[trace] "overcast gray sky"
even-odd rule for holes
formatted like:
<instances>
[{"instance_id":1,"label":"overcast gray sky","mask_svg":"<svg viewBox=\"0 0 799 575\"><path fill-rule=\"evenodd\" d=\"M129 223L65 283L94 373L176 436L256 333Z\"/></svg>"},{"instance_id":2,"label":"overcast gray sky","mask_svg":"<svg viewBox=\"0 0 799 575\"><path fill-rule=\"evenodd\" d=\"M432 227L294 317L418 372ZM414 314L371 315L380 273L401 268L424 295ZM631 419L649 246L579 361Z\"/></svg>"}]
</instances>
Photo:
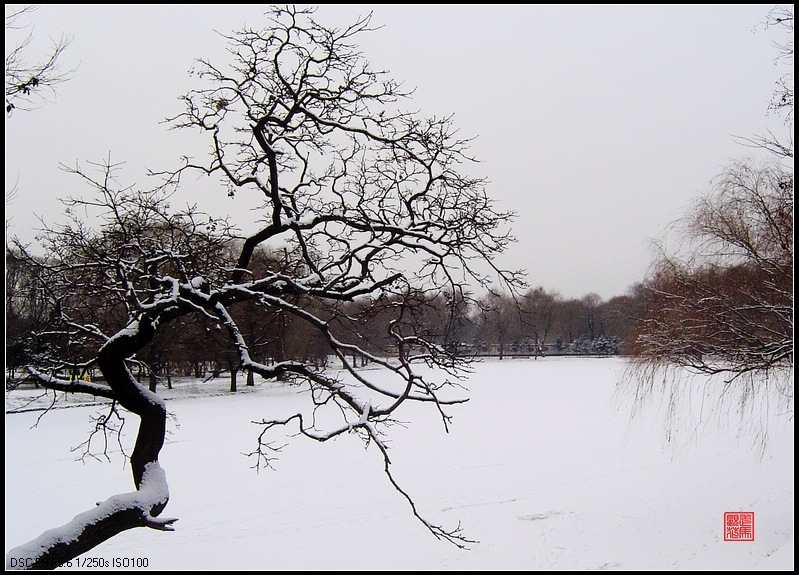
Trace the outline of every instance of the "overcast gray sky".
<instances>
[{"instance_id":1,"label":"overcast gray sky","mask_svg":"<svg viewBox=\"0 0 799 575\"><path fill-rule=\"evenodd\" d=\"M787 69L774 64L780 33L761 26L773 5L325 5L318 10L318 21L341 26L372 9L374 23L385 27L360 39L360 47L375 68L383 68L416 92L412 105L424 115L451 115L464 136L476 136L472 149L500 207L519 213L513 228L519 242L499 262L529 270L529 283L574 299L594 291L607 301L642 280L653 255L649 246L731 160L756 154L734 139L780 129L780 119L767 117L767 107L777 80ZM57 97L32 112L18 111L5 121L5 190L18 186L16 197L7 206L7 233L32 241L41 217L56 223L64 214L57 197L87 192L77 179L60 171L57 165L111 159L127 162L121 180L147 188L145 169L173 168L189 147L206 143L196 134L170 132L160 121L183 110L177 98L191 86L188 70L195 58L222 60L226 43L217 33L266 24L263 5L131 5L43 5L29 17L35 37L31 57L45 51L50 37L73 36L63 65L78 68L72 80L60 86ZM248 207L221 188L190 198L209 211L238 213ZM6 34L6 51L20 35Z\"/></svg>"}]
</instances>

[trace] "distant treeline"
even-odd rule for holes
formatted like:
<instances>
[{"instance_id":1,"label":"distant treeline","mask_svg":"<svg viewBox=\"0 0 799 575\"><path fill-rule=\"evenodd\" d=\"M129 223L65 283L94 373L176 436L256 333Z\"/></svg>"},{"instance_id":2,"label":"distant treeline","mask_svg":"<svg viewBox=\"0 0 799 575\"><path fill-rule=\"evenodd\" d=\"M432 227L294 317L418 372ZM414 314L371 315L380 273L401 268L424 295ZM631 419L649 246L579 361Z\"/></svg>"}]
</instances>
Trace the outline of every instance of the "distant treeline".
<instances>
[{"instance_id":1,"label":"distant treeline","mask_svg":"<svg viewBox=\"0 0 799 575\"><path fill-rule=\"evenodd\" d=\"M579 299L567 299L539 287L517 296L493 294L476 297L466 293L453 294L424 291L381 297L332 302L323 309L312 309L313 313L329 322L343 342L354 344L373 356L397 355L396 333L413 333L437 343L448 353L481 356L533 356L563 354L625 354L642 297L640 290L605 302L595 293ZM138 353L133 369L154 385L161 378L167 385L173 375L212 377L225 372L235 379L239 359L220 325L208 317L200 316L175 321L159 330L155 338ZM10 377L54 340L68 339L78 354L82 344L78 334L56 333L49 327L62 321L59 302L49 299L47 285L41 281L42 267L33 265L8 248L6 254L6 364ZM276 309L272 314L255 313L255 302L243 302L230 308L252 353L265 362L278 362L296 359L323 365L331 360L331 346L318 333L294 315ZM94 291L91 284L75 282L73 298L86 302L83 306L70 306L81 311L80 323L93 325L103 333L115 333L126 315L121 294ZM271 270L281 270L281 255L264 253L256 264ZM298 307L315 306L298 294L293 297ZM369 356L360 355L355 361L369 362ZM78 371L70 377L86 376Z\"/></svg>"}]
</instances>

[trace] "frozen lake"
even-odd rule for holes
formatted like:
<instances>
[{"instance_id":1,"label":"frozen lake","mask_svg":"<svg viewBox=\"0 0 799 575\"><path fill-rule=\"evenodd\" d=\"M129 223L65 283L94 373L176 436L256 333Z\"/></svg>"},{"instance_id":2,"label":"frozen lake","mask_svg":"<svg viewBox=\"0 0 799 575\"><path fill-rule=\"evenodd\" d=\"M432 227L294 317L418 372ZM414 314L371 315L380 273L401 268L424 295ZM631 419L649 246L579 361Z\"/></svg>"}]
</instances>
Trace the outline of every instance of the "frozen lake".
<instances>
[{"instance_id":1,"label":"frozen lake","mask_svg":"<svg viewBox=\"0 0 799 575\"><path fill-rule=\"evenodd\" d=\"M743 570L793 569L794 507L794 422L775 405L746 416L757 425L741 425L737 415L718 419L707 411L717 400L712 387L698 385L691 412L682 412L673 429L655 404L631 418L631 404L615 387L627 364L620 358L552 358L485 360L465 383L470 402L447 409L454 419L448 435L431 405L411 405L397 416L410 424L389 429L393 474L425 518L448 529L460 524L466 536L479 542L466 552L433 537L413 515L407 503L385 478L380 454L352 435L324 444L287 436L294 428L273 430L275 444L285 444L273 469L256 473L244 452L253 451L260 428L250 421L293 414L304 399L293 386L265 382L236 394L224 393L228 381L179 383L174 391L162 390L174 417L161 459L172 495L164 515L179 518L173 534L141 529L125 532L86 555L95 558L146 558L149 569L178 570L262 569L271 570ZM76 462L71 448L84 441L101 406L79 406L72 401L69 408L52 410L33 428L41 411L6 414L6 551L68 520L100 500L132 489L132 479L117 446L111 446L112 460ZM755 541L724 542L724 512L754 512ZM7 393L7 409L19 406L21 393ZM770 434L763 452L756 434L765 430ZM127 422L125 441L132 439L135 417Z\"/></svg>"}]
</instances>

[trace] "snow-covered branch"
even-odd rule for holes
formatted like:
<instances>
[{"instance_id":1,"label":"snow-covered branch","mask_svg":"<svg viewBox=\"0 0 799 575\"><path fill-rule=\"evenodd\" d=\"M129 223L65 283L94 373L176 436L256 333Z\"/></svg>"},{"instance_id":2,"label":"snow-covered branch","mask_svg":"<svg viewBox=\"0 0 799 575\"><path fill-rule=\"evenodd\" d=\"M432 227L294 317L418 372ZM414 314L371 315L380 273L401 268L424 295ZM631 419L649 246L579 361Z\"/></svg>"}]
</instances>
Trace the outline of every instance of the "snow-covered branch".
<instances>
[{"instance_id":1,"label":"snow-covered branch","mask_svg":"<svg viewBox=\"0 0 799 575\"><path fill-rule=\"evenodd\" d=\"M38 537L9 551L6 556L6 569L55 569L125 530L140 527L146 527L170 532L176 519L157 517L169 501L169 491L164 472L155 461L146 466L139 489L133 492L113 496L90 510L79 514L63 526L45 531Z\"/></svg>"}]
</instances>

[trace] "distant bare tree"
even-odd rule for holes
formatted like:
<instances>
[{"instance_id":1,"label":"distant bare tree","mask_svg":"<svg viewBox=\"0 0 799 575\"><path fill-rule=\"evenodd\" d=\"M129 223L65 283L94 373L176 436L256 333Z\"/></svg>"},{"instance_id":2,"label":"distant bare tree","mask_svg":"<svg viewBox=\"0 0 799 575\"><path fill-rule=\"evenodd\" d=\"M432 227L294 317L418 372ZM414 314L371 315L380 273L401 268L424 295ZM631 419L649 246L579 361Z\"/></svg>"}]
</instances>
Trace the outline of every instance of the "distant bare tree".
<instances>
[{"instance_id":1,"label":"distant bare tree","mask_svg":"<svg viewBox=\"0 0 799 575\"><path fill-rule=\"evenodd\" d=\"M407 499L413 513L433 535L463 547L470 542L457 527L446 529L426 520L392 474L384 433L404 402L423 402L439 411L444 429L448 428L447 406L465 401L464 397L446 391L468 367L463 358L414 320L440 293L461 294L467 281L486 287L493 279L514 290L520 276L494 267L495 256L513 241L505 227L511 215L497 210L486 193L484 180L463 171L471 163L467 140L459 138L450 118L424 118L399 106L408 94L384 73L375 71L352 43L357 35L370 30L370 15L340 30L316 23L312 9L272 8L267 29L243 29L229 36L231 65L200 61L194 72L203 86L184 95L185 112L172 119L172 126L205 133L213 147L208 162L192 161L165 175L167 184L151 193L135 192L116 183L112 165L106 165L97 180L76 169L96 190L99 200L71 200L73 224L49 231L44 268L58 312L49 336L64 334L66 342L54 337L48 356L28 364L28 370L44 387L103 396L142 420L130 458L135 492L111 498L59 529L7 553L7 563L18 558L28 568L55 567L127 529L143 526L168 531L176 519L160 517L170 497L165 475L158 462L166 426L166 404L131 375L132 362L163 326L182 318L202 316L217 324L236 353L239 367L268 379L283 377L305 386L309 410L262 422L263 431L252 453L257 465L271 464L269 433L275 426L290 426L306 437L322 442L351 433L379 452L389 483ZM167 201L171 187L198 171L221 178L225 195L254 194L262 199L261 228L244 240L235 258L220 262L212 245L226 246L233 232L221 222L189 209L175 213ZM345 368L346 380L302 358L283 358L269 366L253 354L232 310L247 301L269 322L277 312L298 322L322 341ZM351 318L330 316L361 300L382 302L391 357L373 354ZM93 274L92 290L123 312L123 322L112 329L79 320L74 278ZM279 271L251 264L258 248L283 248L291 261ZM63 366L98 367L106 383L71 382L62 378ZM355 367L351 357L363 357L386 371L379 383ZM322 430L315 413L331 409L339 423ZM98 231L76 217L86 209L97 214ZM419 364L441 368L433 380L418 369ZM158 241L162 233L176 242Z\"/></svg>"},{"instance_id":2,"label":"distant bare tree","mask_svg":"<svg viewBox=\"0 0 799 575\"><path fill-rule=\"evenodd\" d=\"M7 386L17 384L18 368L24 366L31 356L38 351L31 335L46 326L48 317L53 310L47 297L46 290L39 275L38 265L31 265L19 250L7 246L5 256L5 325Z\"/></svg>"},{"instance_id":3,"label":"distant bare tree","mask_svg":"<svg viewBox=\"0 0 799 575\"><path fill-rule=\"evenodd\" d=\"M71 40L69 36L63 36L58 40L54 40L50 49L42 59L33 60L30 53L33 34L32 29L23 35L22 39L6 52L5 65L5 104L7 116L15 110L32 110L37 101L45 101L54 94L58 85L71 78L74 70L62 70L62 57ZM7 40L13 33L22 31L32 26L23 22L24 18L32 14L38 7L32 6L17 7L6 4L5 27Z\"/></svg>"},{"instance_id":4,"label":"distant bare tree","mask_svg":"<svg viewBox=\"0 0 799 575\"><path fill-rule=\"evenodd\" d=\"M522 301L522 319L527 331L532 335L533 354L537 357L541 351L542 346L548 341L556 319L556 312L559 301L557 294L546 292L541 286L527 291Z\"/></svg>"},{"instance_id":5,"label":"distant bare tree","mask_svg":"<svg viewBox=\"0 0 799 575\"><path fill-rule=\"evenodd\" d=\"M595 293L589 293L581 299L584 309L585 328L589 341L593 341L602 331L601 322L598 316L600 306L603 302L601 297Z\"/></svg>"}]
</instances>

